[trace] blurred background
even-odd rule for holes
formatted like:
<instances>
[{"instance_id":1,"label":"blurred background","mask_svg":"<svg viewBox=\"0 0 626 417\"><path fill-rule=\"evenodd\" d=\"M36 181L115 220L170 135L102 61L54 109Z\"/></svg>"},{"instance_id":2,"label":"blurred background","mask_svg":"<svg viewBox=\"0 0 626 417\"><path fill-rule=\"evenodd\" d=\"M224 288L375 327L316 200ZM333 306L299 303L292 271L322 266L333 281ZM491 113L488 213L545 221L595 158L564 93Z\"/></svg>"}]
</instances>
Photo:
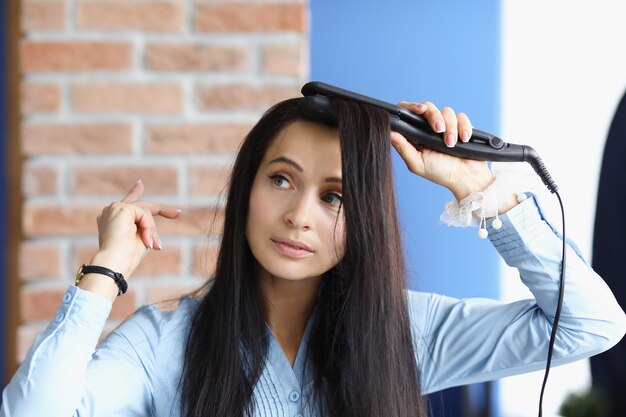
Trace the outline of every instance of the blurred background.
<instances>
[{"instance_id":1,"label":"blurred background","mask_svg":"<svg viewBox=\"0 0 626 417\"><path fill-rule=\"evenodd\" d=\"M130 292L116 302L106 331L110 331L138 306L176 296L200 284L211 272L219 234L227 172L243 135L267 107L281 99L299 95L300 85L313 78L393 102L430 100L469 113L475 127L497 134L507 141L528 144L537 149L560 188L565 205L568 234L591 259L596 198L603 148L616 107L626 88L626 56L623 52L625 5L619 2L594 2L486 0L480 2L391 0L384 2L309 0L6 0L2 3L0 64L1 186L0 234L0 338L0 380L7 383L37 333L45 327L80 264L89 260L97 247L95 218L101 207L121 197L137 179L145 181L147 198L184 208L181 220L159 223L165 250L150 253L133 278ZM396 164L396 181L412 288L460 297L483 296L514 300L528 295L513 272L504 266L488 243L477 238L476 230L449 228L437 220L450 194L407 174L401 162ZM434 416L526 416L536 414L542 373L445 391L430 398ZM588 364L584 361L552 370L544 406L544 416L556 415L568 394L586 392L592 382ZM538 185L533 185L546 213L559 224L558 202Z\"/></svg>"}]
</instances>

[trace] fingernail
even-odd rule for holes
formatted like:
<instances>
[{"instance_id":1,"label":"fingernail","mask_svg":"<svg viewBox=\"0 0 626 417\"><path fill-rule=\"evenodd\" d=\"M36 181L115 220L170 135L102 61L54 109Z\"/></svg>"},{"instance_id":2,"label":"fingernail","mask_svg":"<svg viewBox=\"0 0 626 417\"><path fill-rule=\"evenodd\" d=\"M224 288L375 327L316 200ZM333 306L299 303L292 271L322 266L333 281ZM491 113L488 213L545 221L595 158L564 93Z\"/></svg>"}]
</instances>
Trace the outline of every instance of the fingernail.
<instances>
[{"instance_id":1,"label":"fingernail","mask_svg":"<svg viewBox=\"0 0 626 417\"><path fill-rule=\"evenodd\" d=\"M455 143L455 135L453 134L449 134L447 135L445 140L446 146L450 147L454 147Z\"/></svg>"},{"instance_id":2,"label":"fingernail","mask_svg":"<svg viewBox=\"0 0 626 417\"><path fill-rule=\"evenodd\" d=\"M442 121L444 120L437 120L435 123L435 132L440 133L444 132L445 130L445 123Z\"/></svg>"},{"instance_id":3,"label":"fingernail","mask_svg":"<svg viewBox=\"0 0 626 417\"><path fill-rule=\"evenodd\" d=\"M468 142L470 138L470 134L469 133L467 130L463 130L461 133L461 140L464 142Z\"/></svg>"},{"instance_id":4,"label":"fingernail","mask_svg":"<svg viewBox=\"0 0 626 417\"><path fill-rule=\"evenodd\" d=\"M161 250L162 250L162 245L160 239L161 238L157 239L158 243L158 249Z\"/></svg>"},{"instance_id":5,"label":"fingernail","mask_svg":"<svg viewBox=\"0 0 626 417\"><path fill-rule=\"evenodd\" d=\"M427 109L427 106L425 104L419 103L415 103L414 106L415 109L419 111L423 111Z\"/></svg>"},{"instance_id":6,"label":"fingernail","mask_svg":"<svg viewBox=\"0 0 626 417\"><path fill-rule=\"evenodd\" d=\"M136 182L138 183L142 183L142 180L140 179Z\"/></svg>"},{"instance_id":7,"label":"fingernail","mask_svg":"<svg viewBox=\"0 0 626 417\"><path fill-rule=\"evenodd\" d=\"M182 209L177 209L176 211L178 212L176 213L180 213L178 214L182 213Z\"/></svg>"}]
</instances>

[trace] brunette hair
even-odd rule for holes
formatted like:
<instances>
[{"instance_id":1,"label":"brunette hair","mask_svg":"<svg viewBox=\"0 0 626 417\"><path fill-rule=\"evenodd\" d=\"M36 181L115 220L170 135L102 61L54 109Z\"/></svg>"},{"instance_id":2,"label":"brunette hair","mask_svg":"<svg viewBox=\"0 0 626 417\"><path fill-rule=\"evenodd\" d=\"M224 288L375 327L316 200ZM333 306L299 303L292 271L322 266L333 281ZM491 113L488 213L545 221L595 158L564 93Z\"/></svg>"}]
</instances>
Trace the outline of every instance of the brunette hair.
<instances>
[{"instance_id":1,"label":"brunette hair","mask_svg":"<svg viewBox=\"0 0 626 417\"><path fill-rule=\"evenodd\" d=\"M324 275L309 342L308 360L312 361L317 401L322 415L376 417L386 415L398 417L427 416L420 391L419 374L408 313L403 253L399 230L391 166L388 116L380 110L361 104L336 100L342 161L343 205L346 239L345 254L338 264ZM192 319L182 375L181 415L189 417L222 416L253 416L253 390L265 367L269 341L253 271L254 259L247 243L245 231L249 198L254 178L266 151L275 137L289 124L305 118L298 109L299 98L279 103L268 110L247 136L237 156L230 182L221 247L214 276Z\"/></svg>"}]
</instances>

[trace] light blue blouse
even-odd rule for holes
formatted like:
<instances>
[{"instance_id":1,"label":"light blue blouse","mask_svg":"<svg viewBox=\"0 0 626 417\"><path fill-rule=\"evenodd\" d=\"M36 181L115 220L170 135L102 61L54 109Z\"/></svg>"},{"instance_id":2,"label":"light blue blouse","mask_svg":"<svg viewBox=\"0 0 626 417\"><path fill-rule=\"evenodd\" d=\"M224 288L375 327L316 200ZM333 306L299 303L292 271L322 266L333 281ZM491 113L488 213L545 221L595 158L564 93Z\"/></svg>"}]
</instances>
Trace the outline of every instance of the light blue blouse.
<instances>
[{"instance_id":1,"label":"light blue blouse","mask_svg":"<svg viewBox=\"0 0 626 417\"><path fill-rule=\"evenodd\" d=\"M71 286L67 291L53 321L36 339L20 368L3 392L0 417L68 416L179 416L179 382L189 322L198 300L185 297L175 311L160 311L155 305L141 308L97 346L98 341L112 304L98 296ZM408 292L410 315L424 394L449 387L489 380L544 368L550 329L557 298L561 252L561 239L543 217L533 197L502 216L503 226L500 230L489 229L489 239L507 263L519 269L522 282L534 293L534 299L509 303L488 299L456 299L436 294ZM590 269L573 246L569 246L566 276L566 289L553 362L556 366L602 352L617 343L626 331L626 316L604 282ZM267 364L254 392L254 405L257 416L296 417L317 415L311 398L312 382L305 360L310 328L307 326L293 369L275 339L271 337Z\"/></svg>"}]
</instances>

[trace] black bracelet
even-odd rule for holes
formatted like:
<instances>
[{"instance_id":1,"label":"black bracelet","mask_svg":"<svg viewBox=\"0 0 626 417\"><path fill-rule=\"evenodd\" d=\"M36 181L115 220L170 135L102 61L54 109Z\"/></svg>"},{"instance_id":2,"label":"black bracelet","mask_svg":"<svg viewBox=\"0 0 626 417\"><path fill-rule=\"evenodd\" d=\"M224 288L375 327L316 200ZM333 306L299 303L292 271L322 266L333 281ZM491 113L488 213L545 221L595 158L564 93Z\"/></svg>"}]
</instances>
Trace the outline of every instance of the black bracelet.
<instances>
[{"instance_id":1,"label":"black bracelet","mask_svg":"<svg viewBox=\"0 0 626 417\"><path fill-rule=\"evenodd\" d=\"M89 265L83 264L79 269L77 273L75 281L75 285L78 285L81 280L85 274L91 273L95 273L105 275L111 277L115 282L119 289L118 296L125 294L128 288L128 284L124 278L123 274L114 271L108 268L94 265Z\"/></svg>"}]
</instances>

